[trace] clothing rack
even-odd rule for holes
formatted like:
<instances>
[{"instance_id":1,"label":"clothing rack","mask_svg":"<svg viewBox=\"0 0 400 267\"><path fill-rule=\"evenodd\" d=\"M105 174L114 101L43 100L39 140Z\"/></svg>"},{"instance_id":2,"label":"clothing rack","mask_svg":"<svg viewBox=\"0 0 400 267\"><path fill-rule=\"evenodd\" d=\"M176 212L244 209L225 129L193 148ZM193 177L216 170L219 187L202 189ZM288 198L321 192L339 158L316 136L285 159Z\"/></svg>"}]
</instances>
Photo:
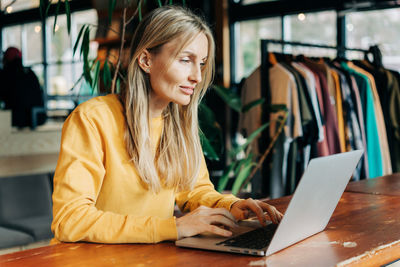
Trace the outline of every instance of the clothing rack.
<instances>
[{"instance_id":1,"label":"clothing rack","mask_svg":"<svg viewBox=\"0 0 400 267\"><path fill-rule=\"evenodd\" d=\"M296 42L285 41L273 39L262 39L261 42L261 96L265 99L262 110L262 121L269 121L271 101L270 91L269 76L269 67L268 62L269 52L268 48L270 44L278 44L282 45L282 50L285 45L294 46L329 49L337 50L337 55L341 55L345 51L355 51L364 53L366 55L372 51L356 48L350 48L339 46L331 46L327 45ZM268 165L271 160L271 153L264 162L263 167L262 173L261 177L268 177L270 178L268 180L262 179L262 181L252 181L256 184L261 185L262 189L262 195L270 195L271 191L271 182L272 177L270 177L268 171L269 171ZM269 135L269 131L263 131L260 139L259 144L260 151L264 151L267 147L270 141Z\"/></svg>"}]
</instances>

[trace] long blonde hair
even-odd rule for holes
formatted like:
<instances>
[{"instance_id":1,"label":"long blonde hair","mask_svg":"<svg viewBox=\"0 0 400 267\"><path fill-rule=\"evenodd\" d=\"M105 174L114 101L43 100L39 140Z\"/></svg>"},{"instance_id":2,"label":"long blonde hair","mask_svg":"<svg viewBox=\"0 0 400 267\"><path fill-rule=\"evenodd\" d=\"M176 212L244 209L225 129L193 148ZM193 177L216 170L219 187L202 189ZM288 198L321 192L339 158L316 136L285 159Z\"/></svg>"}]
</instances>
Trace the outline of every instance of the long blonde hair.
<instances>
[{"instance_id":1,"label":"long blonde hair","mask_svg":"<svg viewBox=\"0 0 400 267\"><path fill-rule=\"evenodd\" d=\"M121 99L123 103L126 122L125 139L127 151L143 182L155 193L159 192L162 187L173 188L177 191L188 190L193 187L199 174L202 157L202 151L199 137L198 118L198 105L212 81L214 73L214 40L209 28L202 19L185 8L176 6L164 6L154 10L145 17L139 24L133 37L132 58L128 70L128 85L121 92ZM182 106L171 102L163 112L164 123L160 140L154 155L151 149L149 103L151 88L148 75L139 67L138 57L145 48L151 53L157 53L163 45L177 38L183 40L181 47L177 47L175 56L192 40L200 33L204 33L208 40L208 56L202 71L202 80L196 87L188 105Z\"/></svg>"}]
</instances>

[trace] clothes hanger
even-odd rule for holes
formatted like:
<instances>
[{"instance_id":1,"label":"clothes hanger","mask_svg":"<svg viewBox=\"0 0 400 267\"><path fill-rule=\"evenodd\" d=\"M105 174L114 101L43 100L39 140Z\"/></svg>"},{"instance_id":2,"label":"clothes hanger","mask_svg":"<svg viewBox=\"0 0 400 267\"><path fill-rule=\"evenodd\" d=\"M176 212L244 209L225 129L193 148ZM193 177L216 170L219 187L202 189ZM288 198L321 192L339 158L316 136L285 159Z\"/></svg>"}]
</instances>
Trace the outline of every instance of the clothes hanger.
<instances>
[{"instance_id":1,"label":"clothes hanger","mask_svg":"<svg viewBox=\"0 0 400 267\"><path fill-rule=\"evenodd\" d=\"M364 60L372 65L377 68L383 67L382 60L382 54L378 46L376 45L372 45L374 46L370 46L369 50L364 54ZM372 63L370 60L368 56L370 54L372 54L372 58L373 56Z\"/></svg>"},{"instance_id":2,"label":"clothes hanger","mask_svg":"<svg viewBox=\"0 0 400 267\"><path fill-rule=\"evenodd\" d=\"M270 52L268 53L269 63L272 65L274 65L278 63L277 59L274 53Z\"/></svg>"}]
</instances>

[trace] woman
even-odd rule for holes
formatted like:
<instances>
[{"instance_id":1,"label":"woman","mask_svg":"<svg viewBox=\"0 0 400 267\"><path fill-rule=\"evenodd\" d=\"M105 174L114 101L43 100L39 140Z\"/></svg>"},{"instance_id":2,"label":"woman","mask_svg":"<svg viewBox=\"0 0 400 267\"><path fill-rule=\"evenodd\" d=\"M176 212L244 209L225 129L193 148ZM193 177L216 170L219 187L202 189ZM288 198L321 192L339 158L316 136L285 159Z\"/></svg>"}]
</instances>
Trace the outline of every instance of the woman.
<instances>
[{"instance_id":1,"label":"woman","mask_svg":"<svg viewBox=\"0 0 400 267\"><path fill-rule=\"evenodd\" d=\"M272 220L277 223L282 215L272 206L252 199L241 200L231 195L222 195L215 191L210 181L199 141L197 114L198 103L212 80L214 63L214 43L210 30L200 18L183 8L167 6L155 10L142 20L135 32L132 58L128 71L128 85L120 95L110 95L95 98L78 106L66 121L63 128L60 154L54 180L53 209L54 215L52 229L57 240L70 242L79 241L110 243L153 243L165 240L174 240L206 232L229 237L232 233L226 228L234 228L237 220L246 218L252 210L264 225L266 218L263 211L267 211ZM183 212L190 212L179 218L172 217L175 202Z\"/></svg>"}]
</instances>

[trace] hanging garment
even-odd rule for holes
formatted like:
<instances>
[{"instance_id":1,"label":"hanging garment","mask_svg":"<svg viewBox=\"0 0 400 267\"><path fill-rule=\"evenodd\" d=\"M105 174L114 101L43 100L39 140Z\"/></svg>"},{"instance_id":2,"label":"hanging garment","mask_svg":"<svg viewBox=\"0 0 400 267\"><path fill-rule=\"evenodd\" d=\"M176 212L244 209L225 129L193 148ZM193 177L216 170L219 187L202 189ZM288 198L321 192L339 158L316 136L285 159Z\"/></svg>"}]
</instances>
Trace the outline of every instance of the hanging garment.
<instances>
[{"instance_id":1,"label":"hanging garment","mask_svg":"<svg viewBox=\"0 0 400 267\"><path fill-rule=\"evenodd\" d=\"M367 146L368 161L369 171L369 178L379 177L383 175L383 166L381 149L377 127L374 104L374 100L371 87L368 78L348 66L342 61L341 66L351 74L355 78L360 94L361 102L362 102L365 126Z\"/></svg>"},{"instance_id":2,"label":"hanging garment","mask_svg":"<svg viewBox=\"0 0 400 267\"><path fill-rule=\"evenodd\" d=\"M324 103L322 94L321 83L318 74L314 73L309 67L304 64L300 62L297 64L313 75L315 82L315 90L318 102L319 112L320 117L321 119L323 140L321 140L317 143L315 156L325 156L330 155L328 142L327 133L325 122L324 120L325 112L323 103ZM321 132L320 135L321 137Z\"/></svg>"},{"instance_id":3,"label":"hanging garment","mask_svg":"<svg viewBox=\"0 0 400 267\"><path fill-rule=\"evenodd\" d=\"M314 116L315 116L318 129L318 141L323 141L324 137L322 125L323 124L319 105L316 90L316 83L314 75L310 70L296 62L292 62L292 66L305 78L306 86L307 89L311 99L312 107L313 105Z\"/></svg>"},{"instance_id":4,"label":"hanging garment","mask_svg":"<svg viewBox=\"0 0 400 267\"><path fill-rule=\"evenodd\" d=\"M335 102L334 98L331 98L329 91L333 90L328 88L328 84L332 84L333 81L331 76L327 74L329 70L327 68L324 64L317 63L310 60L306 60L303 64L310 68L314 73L318 75L322 94L322 98L324 109L323 115L325 123L326 129L326 135L330 154L341 153L340 144L337 125L336 110L334 106Z\"/></svg>"},{"instance_id":5,"label":"hanging garment","mask_svg":"<svg viewBox=\"0 0 400 267\"><path fill-rule=\"evenodd\" d=\"M340 84L339 77L335 70L331 69L330 68L329 73L333 78L335 90L334 93L335 93L334 98L335 96L336 110L337 119L338 127L338 133L340 144L341 152L345 152L347 151L346 147L345 126L343 114L342 99Z\"/></svg>"},{"instance_id":6,"label":"hanging garment","mask_svg":"<svg viewBox=\"0 0 400 267\"><path fill-rule=\"evenodd\" d=\"M365 151L366 147L363 143L360 124L359 124L355 110L354 102L352 96L349 84L347 82L346 78L344 74L338 70L338 73L340 81L342 93L342 99L344 119L346 127L345 126L346 134L346 143L348 141L348 146L346 151L364 149ZM362 163L358 165L356 169L353 174L353 180L360 180L362 177L363 160Z\"/></svg>"},{"instance_id":7,"label":"hanging garment","mask_svg":"<svg viewBox=\"0 0 400 267\"><path fill-rule=\"evenodd\" d=\"M359 67L355 65L351 62L349 62L348 65L351 68L366 76L370 83L374 102L374 106L378 130L379 139L381 147L381 151L383 167L383 175L392 174L392 169L389 151L388 141L387 139L386 128L385 124L381 105L374 78L370 73Z\"/></svg>"},{"instance_id":8,"label":"hanging garment","mask_svg":"<svg viewBox=\"0 0 400 267\"><path fill-rule=\"evenodd\" d=\"M361 175L362 178L366 178L370 177L369 174L369 169L367 147L367 141L365 127L364 116L361 99L358 87L355 78L347 73L343 73L346 75L347 80L351 79L349 85L354 96L355 110L359 124L360 128L362 141L364 149L363 159L364 161L364 175Z\"/></svg>"},{"instance_id":9,"label":"hanging garment","mask_svg":"<svg viewBox=\"0 0 400 267\"><path fill-rule=\"evenodd\" d=\"M283 196L286 188L292 185L287 185L288 181L292 181L294 179L288 179L289 174L293 175L294 169L286 162L291 162L295 159L289 158L289 149L296 138L303 136L303 129L301 123L301 117L297 86L294 76L280 64L276 62L269 70L270 92L271 104L281 104L286 105L288 112L288 116L283 130L279 137L277 142L274 147L275 152L272 156L272 164L270 176L270 197L274 198ZM278 119L283 116L282 112L270 113L270 138L272 138L276 133L279 127Z\"/></svg>"},{"instance_id":10,"label":"hanging garment","mask_svg":"<svg viewBox=\"0 0 400 267\"><path fill-rule=\"evenodd\" d=\"M241 91L241 97L242 105L248 104L256 100L261 99L261 70L259 66L244 82ZM260 127L261 127L262 109L261 105L257 105L245 113L241 112L239 116L238 128L238 132L242 133L246 137L248 136ZM259 146L258 139L255 139L251 145L251 149L255 155L259 155Z\"/></svg>"},{"instance_id":11,"label":"hanging garment","mask_svg":"<svg viewBox=\"0 0 400 267\"><path fill-rule=\"evenodd\" d=\"M296 176L301 175L304 171L307 166L310 159L311 145L315 144L318 140L318 128L314 108L313 109L311 98L306 85L305 79L290 63L279 63L288 70L292 74L295 79L296 85L298 90L301 118L303 133L303 137L297 140L298 146L298 152L301 153L301 156L297 155Z\"/></svg>"},{"instance_id":12,"label":"hanging garment","mask_svg":"<svg viewBox=\"0 0 400 267\"><path fill-rule=\"evenodd\" d=\"M400 172L400 73L393 71L387 71L388 79L388 83L390 94L389 98L390 100L388 105L389 107L389 119L388 119L390 127L390 131L392 132L392 139L390 145L390 149L392 160L393 165L392 166L394 172Z\"/></svg>"}]
</instances>

